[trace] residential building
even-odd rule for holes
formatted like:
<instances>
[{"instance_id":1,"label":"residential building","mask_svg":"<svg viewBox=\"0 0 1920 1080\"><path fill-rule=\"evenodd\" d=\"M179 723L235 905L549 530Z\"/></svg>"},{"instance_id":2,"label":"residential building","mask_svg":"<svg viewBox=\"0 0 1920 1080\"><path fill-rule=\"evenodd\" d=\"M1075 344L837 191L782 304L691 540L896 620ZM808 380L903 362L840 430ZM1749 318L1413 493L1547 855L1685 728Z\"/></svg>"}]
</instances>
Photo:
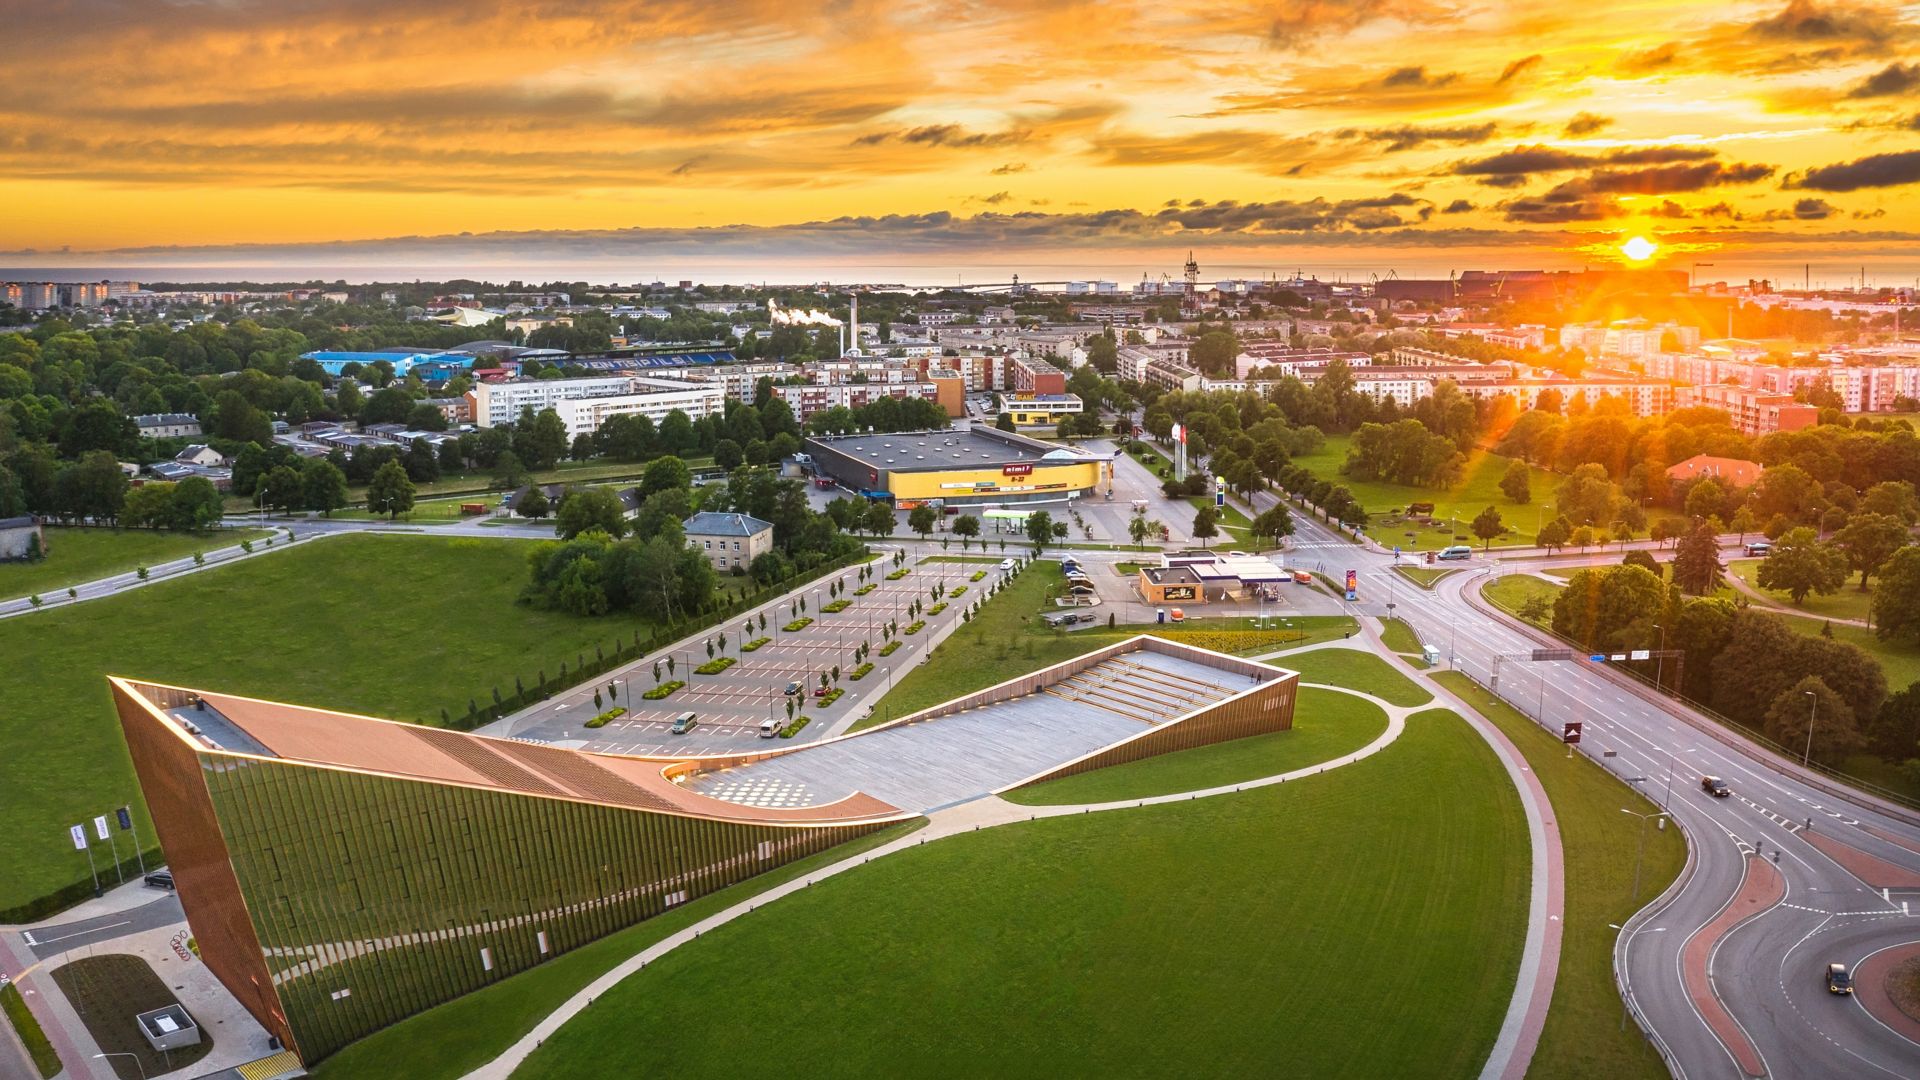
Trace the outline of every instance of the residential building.
<instances>
[{"instance_id":1,"label":"residential building","mask_svg":"<svg viewBox=\"0 0 1920 1080\"><path fill-rule=\"evenodd\" d=\"M180 413L139 414L133 418L141 436L152 438L199 437L203 433L199 419L192 414Z\"/></svg>"},{"instance_id":2,"label":"residential building","mask_svg":"<svg viewBox=\"0 0 1920 1080\"><path fill-rule=\"evenodd\" d=\"M688 545L704 553L717 571L732 572L749 567L755 558L773 549L773 524L742 513L701 512L693 515L682 524Z\"/></svg>"},{"instance_id":3,"label":"residential building","mask_svg":"<svg viewBox=\"0 0 1920 1080\"><path fill-rule=\"evenodd\" d=\"M1760 463L1747 460L1699 454L1669 467L1665 473L1670 480L1683 481L1704 477L1713 478L1725 487L1746 488L1757 482L1764 468Z\"/></svg>"},{"instance_id":4,"label":"residential building","mask_svg":"<svg viewBox=\"0 0 1920 1080\"><path fill-rule=\"evenodd\" d=\"M721 386L673 379L615 375L572 379L525 379L505 381L481 381L471 391L473 423L481 427L494 427L516 421L524 408L538 413L552 408L567 425L569 436L592 433L611 415L646 415L657 424L675 409L693 419L722 413L726 394Z\"/></svg>"},{"instance_id":5,"label":"residential building","mask_svg":"<svg viewBox=\"0 0 1920 1080\"><path fill-rule=\"evenodd\" d=\"M939 388L934 381L903 381L776 386L772 388L774 395L785 402L798 420L804 422L815 414L836 407L857 408L883 398L939 401Z\"/></svg>"},{"instance_id":6,"label":"residential building","mask_svg":"<svg viewBox=\"0 0 1920 1080\"><path fill-rule=\"evenodd\" d=\"M205 444L192 444L175 455L174 461L179 464L191 466L217 467L229 464L228 459L218 451Z\"/></svg>"},{"instance_id":7,"label":"residential building","mask_svg":"<svg viewBox=\"0 0 1920 1080\"><path fill-rule=\"evenodd\" d=\"M1799 430L1818 424L1818 407L1795 401L1791 396L1735 386L1710 385L1679 388L1679 398L1681 406L1703 406L1721 409L1729 413L1734 427L1747 435L1757 436L1779 431Z\"/></svg>"}]
</instances>

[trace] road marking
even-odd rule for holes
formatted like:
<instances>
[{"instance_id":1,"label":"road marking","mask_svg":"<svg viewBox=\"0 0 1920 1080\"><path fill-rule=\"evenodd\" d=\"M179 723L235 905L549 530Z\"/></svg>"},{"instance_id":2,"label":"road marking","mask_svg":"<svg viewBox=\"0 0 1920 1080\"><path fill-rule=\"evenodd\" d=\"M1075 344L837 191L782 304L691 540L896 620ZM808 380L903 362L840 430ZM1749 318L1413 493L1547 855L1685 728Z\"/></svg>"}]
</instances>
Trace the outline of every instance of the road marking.
<instances>
[{"instance_id":1,"label":"road marking","mask_svg":"<svg viewBox=\"0 0 1920 1080\"><path fill-rule=\"evenodd\" d=\"M119 922L105 924L58 937L47 939L37 944L46 945L65 940L90 934L120 926L131 925L131 920L124 920Z\"/></svg>"}]
</instances>

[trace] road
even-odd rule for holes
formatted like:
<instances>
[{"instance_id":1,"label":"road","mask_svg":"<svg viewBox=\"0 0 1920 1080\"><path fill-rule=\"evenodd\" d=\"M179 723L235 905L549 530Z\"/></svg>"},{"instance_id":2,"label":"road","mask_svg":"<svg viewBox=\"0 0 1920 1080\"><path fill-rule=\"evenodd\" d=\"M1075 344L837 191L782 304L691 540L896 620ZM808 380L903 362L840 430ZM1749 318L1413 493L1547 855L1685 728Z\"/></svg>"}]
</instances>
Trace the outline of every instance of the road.
<instances>
[{"instance_id":1,"label":"road","mask_svg":"<svg viewBox=\"0 0 1920 1080\"><path fill-rule=\"evenodd\" d=\"M1580 750L1663 807L1686 835L1692 855L1680 882L1627 923L1616 946L1616 970L1635 1009L1678 1077L1911 1077L1920 1074L1920 1047L1879 1023L1856 998L1828 994L1822 981L1829 961L1855 965L1875 951L1920 939L1920 815L1847 792L1658 695L1621 672L1587 661L1531 661L1532 650L1561 646L1491 610L1476 594L1493 573L1532 570L1547 562L1474 560L1427 592L1392 572L1393 555L1352 545L1296 509L1303 560L1324 560L1332 577L1351 567L1360 577L1356 613L1404 618L1451 663L1557 733L1567 721L1585 725ZM1702 775L1725 778L1732 796L1714 799L1699 787ZM1275 499L1255 497L1260 510Z\"/></svg>"},{"instance_id":2,"label":"road","mask_svg":"<svg viewBox=\"0 0 1920 1080\"><path fill-rule=\"evenodd\" d=\"M155 890L155 898L148 903L126 910L51 926L42 926L22 934L22 940L38 959L45 959L100 942L112 940L147 930L184 922L185 916L177 897L172 892Z\"/></svg>"}]
</instances>

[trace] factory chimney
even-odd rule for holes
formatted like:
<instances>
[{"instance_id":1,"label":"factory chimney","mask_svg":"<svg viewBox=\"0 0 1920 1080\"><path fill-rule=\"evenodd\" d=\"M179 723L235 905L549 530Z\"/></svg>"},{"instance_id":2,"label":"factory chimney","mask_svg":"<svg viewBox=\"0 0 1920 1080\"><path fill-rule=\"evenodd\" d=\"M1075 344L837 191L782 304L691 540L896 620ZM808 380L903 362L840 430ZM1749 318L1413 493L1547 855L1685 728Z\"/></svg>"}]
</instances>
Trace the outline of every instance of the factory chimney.
<instances>
[{"instance_id":1,"label":"factory chimney","mask_svg":"<svg viewBox=\"0 0 1920 1080\"><path fill-rule=\"evenodd\" d=\"M858 323L858 293L852 295L848 332L848 354L859 355Z\"/></svg>"}]
</instances>

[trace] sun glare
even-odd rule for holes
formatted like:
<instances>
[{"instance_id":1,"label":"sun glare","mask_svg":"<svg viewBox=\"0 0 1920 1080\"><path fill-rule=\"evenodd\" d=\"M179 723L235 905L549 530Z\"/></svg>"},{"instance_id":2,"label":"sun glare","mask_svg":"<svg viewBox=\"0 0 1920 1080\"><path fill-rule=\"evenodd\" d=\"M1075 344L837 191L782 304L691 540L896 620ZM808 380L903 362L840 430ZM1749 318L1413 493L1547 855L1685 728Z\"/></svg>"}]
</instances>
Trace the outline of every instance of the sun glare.
<instances>
[{"instance_id":1,"label":"sun glare","mask_svg":"<svg viewBox=\"0 0 1920 1080\"><path fill-rule=\"evenodd\" d=\"M1634 236L1621 245L1620 252L1631 262L1644 262L1652 258L1658 250L1657 245L1643 236Z\"/></svg>"}]
</instances>

